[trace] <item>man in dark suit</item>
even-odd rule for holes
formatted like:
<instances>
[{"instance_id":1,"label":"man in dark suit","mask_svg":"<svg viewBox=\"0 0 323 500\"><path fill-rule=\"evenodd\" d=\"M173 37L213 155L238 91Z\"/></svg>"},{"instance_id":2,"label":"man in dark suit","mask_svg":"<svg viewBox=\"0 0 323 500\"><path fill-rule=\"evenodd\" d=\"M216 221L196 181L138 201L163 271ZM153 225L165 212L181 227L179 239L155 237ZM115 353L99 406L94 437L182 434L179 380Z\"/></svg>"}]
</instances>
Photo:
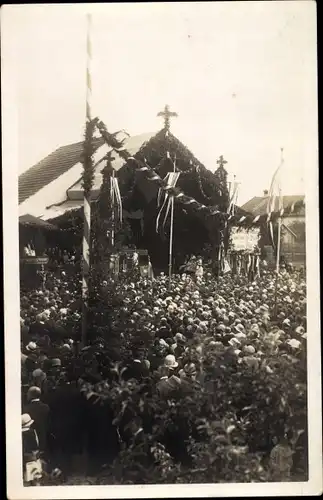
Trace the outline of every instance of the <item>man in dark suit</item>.
<instances>
[{"instance_id":1,"label":"man in dark suit","mask_svg":"<svg viewBox=\"0 0 323 500\"><path fill-rule=\"evenodd\" d=\"M39 440L39 448L41 452L46 452L47 446L47 438L48 430L49 414L50 410L48 405L45 404L40 400L41 396L41 388L34 386L29 388L27 395L27 403L24 409L24 412L29 414L32 420L34 420L34 427L37 433Z\"/></svg>"}]
</instances>

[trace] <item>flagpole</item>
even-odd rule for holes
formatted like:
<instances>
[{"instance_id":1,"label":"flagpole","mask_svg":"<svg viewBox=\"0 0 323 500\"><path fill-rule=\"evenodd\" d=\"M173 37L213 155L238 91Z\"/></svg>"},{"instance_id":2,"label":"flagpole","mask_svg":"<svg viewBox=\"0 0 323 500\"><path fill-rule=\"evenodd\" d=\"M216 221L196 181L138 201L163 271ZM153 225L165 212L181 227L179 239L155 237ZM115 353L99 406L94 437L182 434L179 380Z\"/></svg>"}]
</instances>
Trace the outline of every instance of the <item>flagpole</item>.
<instances>
[{"instance_id":1,"label":"flagpole","mask_svg":"<svg viewBox=\"0 0 323 500\"><path fill-rule=\"evenodd\" d=\"M172 269L172 264L173 244L173 236L174 216L174 196L172 196L171 199L171 210L170 227L170 231L169 252L169 287L171 283ZM175 161L174 159L173 166L173 171L175 174Z\"/></svg>"},{"instance_id":2,"label":"flagpole","mask_svg":"<svg viewBox=\"0 0 323 500\"><path fill-rule=\"evenodd\" d=\"M115 276L117 263L116 262L116 258L114 254L115 238L115 191L114 184L115 172L113 168L113 170L110 178L110 182L111 214L111 266L112 276Z\"/></svg>"},{"instance_id":3,"label":"flagpole","mask_svg":"<svg viewBox=\"0 0 323 500\"><path fill-rule=\"evenodd\" d=\"M88 306L89 281L90 265L91 235L91 192L93 181L91 180L83 186L84 192L84 200L83 207L84 213L83 236L83 245L82 252L83 256L82 269L82 316L81 337L81 341L83 348L87 343L87 328ZM92 16L88 13L87 18L87 50L86 73L86 128L89 127L92 119L92 81L91 68L92 58L91 35ZM86 172L89 168L88 161L84 160L84 174L90 172Z\"/></svg>"},{"instance_id":4,"label":"flagpole","mask_svg":"<svg viewBox=\"0 0 323 500\"><path fill-rule=\"evenodd\" d=\"M112 177L111 179L110 177L111 187L111 212L112 210L111 217L112 226L111 235L111 240L112 248L114 251L115 235L115 214L114 207L115 203L114 194L114 184L115 172L113 168Z\"/></svg>"},{"instance_id":5,"label":"flagpole","mask_svg":"<svg viewBox=\"0 0 323 500\"><path fill-rule=\"evenodd\" d=\"M280 268L280 257L281 239L281 228L282 220L280 216L278 219L278 238L277 245L276 264L276 269L277 275L278 275Z\"/></svg>"},{"instance_id":6,"label":"flagpole","mask_svg":"<svg viewBox=\"0 0 323 500\"><path fill-rule=\"evenodd\" d=\"M278 279L280 267L280 261L281 239L281 231L282 219L281 215L283 208L283 203L281 185L279 188L279 206L278 206L280 213L278 220L277 242L276 259L276 273L275 292L274 313L275 319L277 316L277 297L278 283ZM283 163L283 148L281 148L281 166Z\"/></svg>"}]
</instances>

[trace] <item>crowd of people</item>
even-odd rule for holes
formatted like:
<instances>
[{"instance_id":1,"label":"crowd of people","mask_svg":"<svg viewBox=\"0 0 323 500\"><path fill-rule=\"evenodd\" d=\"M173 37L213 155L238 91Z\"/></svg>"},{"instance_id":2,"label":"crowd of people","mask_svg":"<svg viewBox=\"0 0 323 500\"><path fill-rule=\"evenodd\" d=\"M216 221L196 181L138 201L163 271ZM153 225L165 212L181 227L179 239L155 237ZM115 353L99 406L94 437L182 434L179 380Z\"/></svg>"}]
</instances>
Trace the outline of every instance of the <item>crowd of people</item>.
<instances>
[{"instance_id":1,"label":"crowd of people","mask_svg":"<svg viewBox=\"0 0 323 500\"><path fill-rule=\"evenodd\" d=\"M307 478L306 369L306 282L303 274L297 271L289 272L283 267L277 277L273 271L264 270L252 282L245 276L228 273L216 278L203 270L200 260L197 273L174 275L171 280L163 273L153 278L130 274L99 281L91 292L87 345L80 344L82 323L80 292L81 278L64 271L58 276L48 272L45 288L21 292L21 355L23 460L25 484L41 484L45 481L65 481L76 475L92 476L102 474L107 482L121 483L160 482L203 482L264 480Z\"/></svg>"}]
</instances>

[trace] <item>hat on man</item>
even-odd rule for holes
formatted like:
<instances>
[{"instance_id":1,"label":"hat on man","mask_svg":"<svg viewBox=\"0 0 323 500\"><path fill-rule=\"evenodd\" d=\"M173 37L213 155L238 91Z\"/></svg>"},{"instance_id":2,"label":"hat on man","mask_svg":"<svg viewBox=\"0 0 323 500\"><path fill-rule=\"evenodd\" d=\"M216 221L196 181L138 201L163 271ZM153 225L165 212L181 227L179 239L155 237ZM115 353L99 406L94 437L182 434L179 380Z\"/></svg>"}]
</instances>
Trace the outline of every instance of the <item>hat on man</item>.
<instances>
[{"instance_id":1,"label":"hat on man","mask_svg":"<svg viewBox=\"0 0 323 500\"><path fill-rule=\"evenodd\" d=\"M176 360L175 356L171 354L170 354L166 356L164 360L164 366L168 368L174 368L178 367L178 362Z\"/></svg>"},{"instance_id":2,"label":"hat on man","mask_svg":"<svg viewBox=\"0 0 323 500\"><path fill-rule=\"evenodd\" d=\"M60 367L61 365L61 360L58 358L54 358L53 360L52 358L51 365L53 367Z\"/></svg>"},{"instance_id":3,"label":"hat on man","mask_svg":"<svg viewBox=\"0 0 323 500\"><path fill-rule=\"evenodd\" d=\"M66 343L62 345L61 350L62 351L67 352L71 351L71 345L67 343Z\"/></svg>"},{"instance_id":4,"label":"hat on man","mask_svg":"<svg viewBox=\"0 0 323 500\"><path fill-rule=\"evenodd\" d=\"M44 381L46 378L46 373L39 368L37 368L32 372L32 376L34 379L38 379L40 381Z\"/></svg>"},{"instance_id":5,"label":"hat on man","mask_svg":"<svg viewBox=\"0 0 323 500\"><path fill-rule=\"evenodd\" d=\"M27 346L26 345L26 350L30 352L35 352L37 349L37 344L34 342L29 342Z\"/></svg>"},{"instance_id":6,"label":"hat on man","mask_svg":"<svg viewBox=\"0 0 323 500\"><path fill-rule=\"evenodd\" d=\"M39 399L41 395L41 390L39 387L35 386L32 386L28 389L27 394L27 398L29 401L35 399Z\"/></svg>"},{"instance_id":7,"label":"hat on man","mask_svg":"<svg viewBox=\"0 0 323 500\"><path fill-rule=\"evenodd\" d=\"M185 337L182 333L179 332L175 334L175 339L178 343L182 343L182 344L186 342L186 338Z\"/></svg>"},{"instance_id":8,"label":"hat on man","mask_svg":"<svg viewBox=\"0 0 323 500\"><path fill-rule=\"evenodd\" d=\"M197 372L196 367L194 363L187 363L184 367L184 372L185 370L186 375L191 376L195 376Z\"/></svg>"},{"instance_id":9,"label":"hat on man","mask_svg":"<svg viewBox=\"0 0 323 500\"><path fill-rule=\"evenodd\" d=\"M29 430L31 426L34 422L34 420L32 420L29 414L22 414L21 420L22 424L22 432L25 432Z\"/></svg>"}]
</instances>

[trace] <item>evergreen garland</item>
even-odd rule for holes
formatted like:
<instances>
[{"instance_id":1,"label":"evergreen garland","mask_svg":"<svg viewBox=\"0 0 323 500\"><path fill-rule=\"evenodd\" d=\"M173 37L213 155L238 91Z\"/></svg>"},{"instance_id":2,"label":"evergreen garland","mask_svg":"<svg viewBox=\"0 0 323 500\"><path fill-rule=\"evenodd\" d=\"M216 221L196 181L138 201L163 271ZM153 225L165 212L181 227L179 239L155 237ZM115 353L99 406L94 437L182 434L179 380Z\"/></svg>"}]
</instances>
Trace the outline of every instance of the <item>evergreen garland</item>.
<instances>
[{"instance_id":1,"label":"evergreen garland","mask_svg":"<svg viewBox=\"0 0 323 500\"><path fill-rule=\"evenodd\" d=\"M97 118L91 121L87 121L85 128L84 141L84 146L83 153L81 158L83 165L83 173L82 186L84 190L84 194L88 199L93 185L95 168L94 167L94 162L93 155L95 150L93 142L93 136L96 125Z\"/></svg>"}]
</instances>

